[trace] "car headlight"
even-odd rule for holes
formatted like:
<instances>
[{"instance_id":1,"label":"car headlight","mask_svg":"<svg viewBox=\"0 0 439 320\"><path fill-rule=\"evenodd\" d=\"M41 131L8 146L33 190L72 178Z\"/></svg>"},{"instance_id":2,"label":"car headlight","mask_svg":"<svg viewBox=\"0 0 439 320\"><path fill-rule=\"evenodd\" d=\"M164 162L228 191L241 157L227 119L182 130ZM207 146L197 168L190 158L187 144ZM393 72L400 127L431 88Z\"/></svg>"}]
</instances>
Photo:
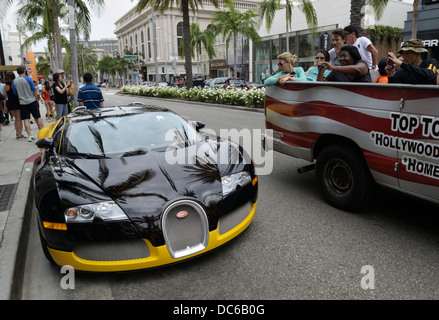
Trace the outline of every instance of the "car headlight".
<instances>
[{"instance_id":1,"label":"car headlight","mask_svg":"<svg viewBox=\"0 0 439 320\"><path fill-rule=\"evenodd\" d=\"M104 221L113 221L128 220L128 218L119 206L113 201L109 201L107 202L103 202L84 205L70 208L65 211L64 216L65 214L66 223L83 223L92 222L95 218L99 218Z\"/></svg>"},{"instance_id":2,"label":"car headlight","mask_svg":"<svg viewBox=\"0 0 439 320\"><path fill-rule=\"evenodd\" d=\"M230 192L235 191L238 186L242 187L251 182L251 176L249 172L243 171L245 172L241 172L234 174L222 177L222 186L223 196L227 196Z\"/></svg>"}]
</instances>

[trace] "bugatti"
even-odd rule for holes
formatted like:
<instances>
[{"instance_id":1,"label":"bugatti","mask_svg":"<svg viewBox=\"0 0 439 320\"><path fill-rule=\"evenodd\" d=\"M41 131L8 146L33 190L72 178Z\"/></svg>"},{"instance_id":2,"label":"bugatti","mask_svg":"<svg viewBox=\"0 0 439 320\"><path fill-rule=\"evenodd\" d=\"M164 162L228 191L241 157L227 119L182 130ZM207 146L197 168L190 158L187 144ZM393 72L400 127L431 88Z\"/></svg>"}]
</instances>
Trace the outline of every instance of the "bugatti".
<instances>
[{"instance_id":1,"label":"bugatti","mask_svg":"<svg viewBox=\"0 0 439 320\"><path fill-rule=\"evenodd\" d=\"M253 164L240 145L202 130L204 123L197 121L187 121L172 111L152 106L138 105L130 105L89 110L84 108L76 109L56 122L40 130L37 145L41 150L41 160L34 173L35 204L38 212L37 218L42 249L47 259L59 266L70 265L76 270L96 272L109 272L145 269L168 265L198 256L227 243L245 230L253 220L257 203L258 180Z\"/></svg>"}]
</instances>

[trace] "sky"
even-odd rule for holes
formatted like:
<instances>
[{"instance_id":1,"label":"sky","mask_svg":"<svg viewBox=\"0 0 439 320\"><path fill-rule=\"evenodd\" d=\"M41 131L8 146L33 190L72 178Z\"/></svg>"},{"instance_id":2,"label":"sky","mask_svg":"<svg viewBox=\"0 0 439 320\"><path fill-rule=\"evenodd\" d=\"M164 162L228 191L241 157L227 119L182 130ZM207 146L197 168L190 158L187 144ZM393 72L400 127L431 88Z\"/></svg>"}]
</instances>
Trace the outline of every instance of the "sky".
<instances>
[{"instance_id":1,"label":"sky","mask_svg":"<svg viewBox=\"0 0 439 320\"><path fill-rule=\"evenodd\" d=\"M105 0L105 6L99 16L96 9L90 8L92 23L92 27L90 40L99 40L102 38L116 38L116 35L114 34L115 26L114 22L120 18L137 4L139 0ZM15 16L16 6L12 6L9 10L3 22L5 29L7 24L11 25L12 31L17 31L15 26L17 22ZM44 43L40 43L32 49L35 51L44 51Z\"/></svg>"}]
</instances>

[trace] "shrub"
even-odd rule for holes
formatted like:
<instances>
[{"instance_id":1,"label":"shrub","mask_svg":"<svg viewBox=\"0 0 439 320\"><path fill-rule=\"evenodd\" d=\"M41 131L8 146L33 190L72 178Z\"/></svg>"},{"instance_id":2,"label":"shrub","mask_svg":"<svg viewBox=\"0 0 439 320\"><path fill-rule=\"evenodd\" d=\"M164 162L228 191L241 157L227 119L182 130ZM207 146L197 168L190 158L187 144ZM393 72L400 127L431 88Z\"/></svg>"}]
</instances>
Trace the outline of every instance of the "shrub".
<instances>
[{"instance_id":1,"label":"shrub","mask_svg":"<svg viewBox=\"0 0 439 320\"><path fill-rule=\"evenodd\" d=\"M191 89L172 87L156 87L134 86L123 86L120 91L124 94L141 95L150 97L169 98L183 99L184 100L205 102L223 104L230 104L240 106L245 106L249 107L262 108L264 104L265 88L258 89L254 88L250 90L243 90L234 88L220 89L211 89L191 88Z\"/></svg>"}]
</instances>

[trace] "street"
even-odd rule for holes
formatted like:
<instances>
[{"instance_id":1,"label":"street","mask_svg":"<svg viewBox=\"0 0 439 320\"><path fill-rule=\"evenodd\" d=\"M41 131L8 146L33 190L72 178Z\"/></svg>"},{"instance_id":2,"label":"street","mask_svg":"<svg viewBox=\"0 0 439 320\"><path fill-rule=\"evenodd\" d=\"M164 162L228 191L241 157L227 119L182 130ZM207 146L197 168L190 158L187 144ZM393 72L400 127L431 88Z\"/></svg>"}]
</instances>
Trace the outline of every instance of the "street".
<instances>
[{"instance_id":1,"label":"street","mask_svg":"<svg viewBox=\"0 0 439 320\"><path fill-rule=\"evenodd\" d=\"M65 274L46 260L41 249L34 213L29 240L22 294L22 299L33 299L162 300L234 300L264 300L377 299L437 299L439 295L439 256L437 252L439 241L438 227L439 223L438 206L386 189L380 189L373 202L364 211L354 214L338 210L326 204L319 192L313 170L299 175L296 170L308 163L274 152L274 166L271 174L259 176L259 197L257 211L252 224L244 233L223 247L193 260L162 268L137 272L100 274L74 273L74 288L63 288ZM205 122L208 129L265 129L263 112L252 112L167 100L117 95L113 89L104 91L105 106L121 105L136 101L171 109L188 120L199 120Z\"/></svg>"}]
</instances>

